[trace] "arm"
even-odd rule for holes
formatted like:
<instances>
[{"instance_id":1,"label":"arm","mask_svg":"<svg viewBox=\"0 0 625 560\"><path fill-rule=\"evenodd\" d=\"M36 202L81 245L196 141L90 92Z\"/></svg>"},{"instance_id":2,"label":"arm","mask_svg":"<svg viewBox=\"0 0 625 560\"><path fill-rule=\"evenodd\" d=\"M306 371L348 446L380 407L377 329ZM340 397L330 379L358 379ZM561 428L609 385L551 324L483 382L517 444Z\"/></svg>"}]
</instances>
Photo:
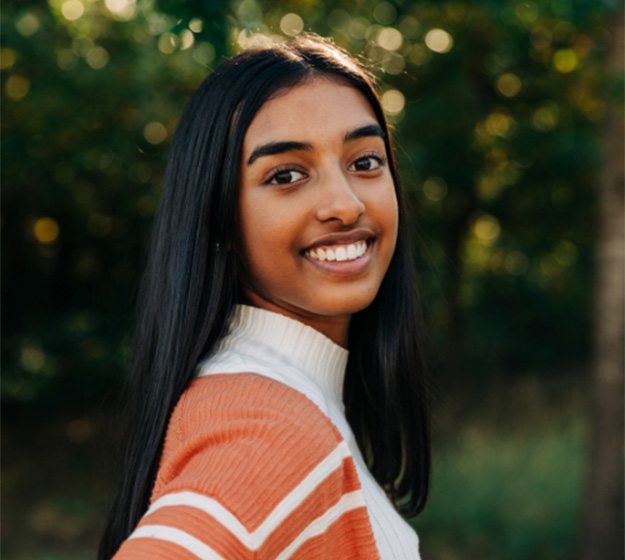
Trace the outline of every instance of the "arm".
<instances>
[{"instance_id":1,"label":"arm","mask_svg":"<svg viewBox=\"0 0 625 560\"><path fill-rule=\"evenodd\" d=\"M229 560L284 558L378 558L356 471L348 448L328 419L306 397L278 383L256 376L244 387L230 376L217 376L225 379L204 380L205 397L183 402L172 418L151 505L134 532L119 550L115 560L223 558Z\"/></svg>"}]
</instances>

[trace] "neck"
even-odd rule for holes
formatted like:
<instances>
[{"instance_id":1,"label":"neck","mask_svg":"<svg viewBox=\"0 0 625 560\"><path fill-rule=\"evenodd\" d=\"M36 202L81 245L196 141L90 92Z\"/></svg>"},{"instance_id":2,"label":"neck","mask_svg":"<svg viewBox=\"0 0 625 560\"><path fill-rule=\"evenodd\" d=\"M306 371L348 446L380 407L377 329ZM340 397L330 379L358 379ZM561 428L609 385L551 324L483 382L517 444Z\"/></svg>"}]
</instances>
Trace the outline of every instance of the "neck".
<instances>
[{"instance_id":1,"label":"neck","mask_svg":"<svg viewBox=\"0 0 625 560\"><path fill-rule=\"evenodd\" d=\"M246 293L246 303L253 306L280 314L298 321L314 329L323 334L336 344L347 349L347 342L349 326L351 315L326 316L322 315L317 315L290 305L281 305L268 300L257 294L250 291Z\"/></svg>"}]
</instances>

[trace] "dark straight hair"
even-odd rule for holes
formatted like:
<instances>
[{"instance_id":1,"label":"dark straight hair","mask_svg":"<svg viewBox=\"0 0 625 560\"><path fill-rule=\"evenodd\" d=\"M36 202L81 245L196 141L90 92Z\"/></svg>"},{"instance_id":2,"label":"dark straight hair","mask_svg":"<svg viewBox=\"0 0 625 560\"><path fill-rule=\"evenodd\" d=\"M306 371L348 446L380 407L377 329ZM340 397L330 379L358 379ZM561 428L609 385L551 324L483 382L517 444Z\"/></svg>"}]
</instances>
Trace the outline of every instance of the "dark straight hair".
<instances>
[{"instance_id":1,"label":"dark straight hair","mask_svg":"<svg viewBox=\"0 0 625 560\"><path fill-rule=\"evenodd\" d=\"M385 135L386 150L399 204L399 230L396 249L380 289L372 305L352 317L348 342L350 351L345 382L346 415L374 477L404 515L414 516L423 509L428 495L430 464L430 432L429 391L421 352L419 308L407 215L387 123L370 74L345 52L328 41L310 33L286 44L248 50L223 62L199 87L184 110L173 140L162 197L155 222L148 261L141 285L127 402L127 432L123 474L99 549L99 560L109 559L134 529L147 508L159 462L169 418L176 403L193 378L197 364L226 333L230 314L241 298L239 287L241 272L236 248L240 246L238 219L238 189L243 140L250 123L265 102L280 91L319 77L337 80L360 91L369 102Z\"/></svg>"}]
</instances>

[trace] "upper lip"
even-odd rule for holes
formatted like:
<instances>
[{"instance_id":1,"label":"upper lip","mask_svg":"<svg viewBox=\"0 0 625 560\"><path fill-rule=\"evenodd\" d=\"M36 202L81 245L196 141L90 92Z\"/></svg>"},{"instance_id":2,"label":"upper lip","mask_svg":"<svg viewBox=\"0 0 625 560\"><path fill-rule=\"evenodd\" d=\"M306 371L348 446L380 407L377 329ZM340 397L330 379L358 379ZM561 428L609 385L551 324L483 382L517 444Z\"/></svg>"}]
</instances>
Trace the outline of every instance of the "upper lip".
<instances>
[{"instance_id":1,"label":"upper lip","mask_svg":"<svg viewBox=\"0 0 625 560\"><path fill-rule=\"evenodd\" d=\"M375 233L371 229L365 228L359 228L347 232L327 234L317 238L303 250L308 251L321 246L325 246L352 243L360 241L366 241L375 237Z\"/></svg>"}]
</instances>

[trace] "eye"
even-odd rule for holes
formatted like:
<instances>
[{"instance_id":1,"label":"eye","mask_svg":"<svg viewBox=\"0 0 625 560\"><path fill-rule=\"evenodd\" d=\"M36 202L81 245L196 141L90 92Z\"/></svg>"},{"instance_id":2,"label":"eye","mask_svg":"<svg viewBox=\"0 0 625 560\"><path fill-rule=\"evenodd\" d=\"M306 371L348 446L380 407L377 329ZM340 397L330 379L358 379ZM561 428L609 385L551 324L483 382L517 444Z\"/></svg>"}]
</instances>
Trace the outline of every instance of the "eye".
<instances>
[{"instance_id":1,"label":"eye","mask_svg":"<svg viewBox=\"0 0 625 560\"><path fill-rule=\"evenodd\" d=\"M282 185L287 184L291 184L301 180L305 178L306 174L296 169L288 168L280 169L273 173L266 182L266 184L278 184Z\"/></svg>"},{"instance_id":2,"label":"eye","mask_svg":"<svg viewBox=\"0 0 625 560\"><path fill-rule=\"evenodd\" d=\"M374 154L370 154L361 157L356 160L347 168L351 171L372 171L381 168L384 163L384 159Z\"/></svg>"}]
</instances>

